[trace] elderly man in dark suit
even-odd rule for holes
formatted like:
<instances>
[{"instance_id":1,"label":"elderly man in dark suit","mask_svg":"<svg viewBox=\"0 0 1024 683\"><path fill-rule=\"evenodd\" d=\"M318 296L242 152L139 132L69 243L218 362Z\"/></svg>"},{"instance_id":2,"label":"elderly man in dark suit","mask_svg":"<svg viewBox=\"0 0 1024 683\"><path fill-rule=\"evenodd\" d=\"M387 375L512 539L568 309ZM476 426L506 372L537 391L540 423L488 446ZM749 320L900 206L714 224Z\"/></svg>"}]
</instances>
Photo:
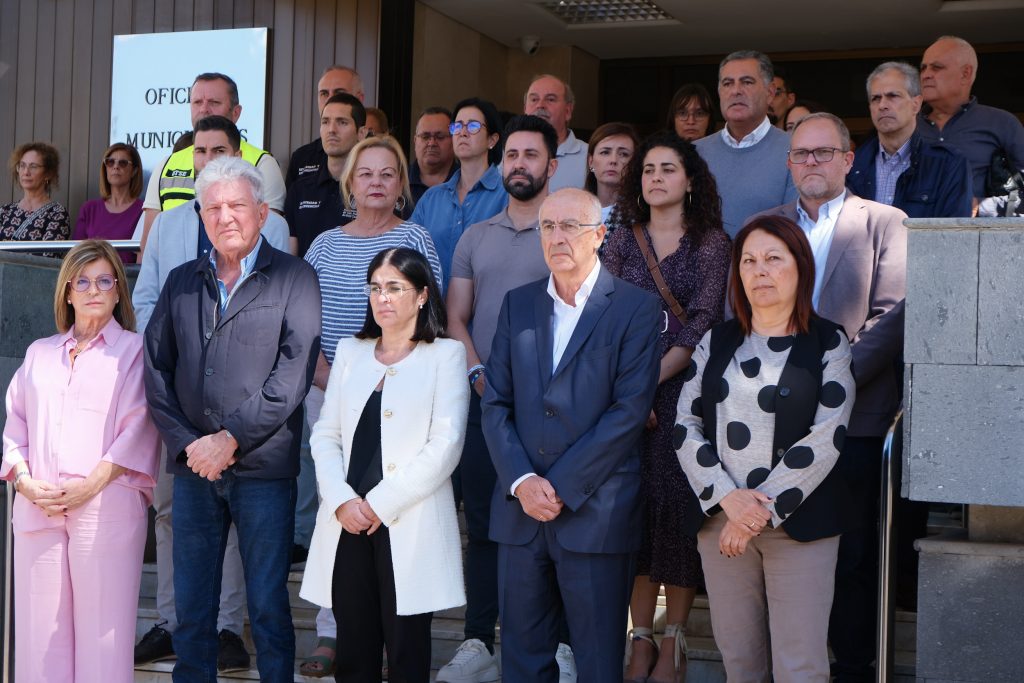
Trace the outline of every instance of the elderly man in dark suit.
<instances>
[{"instance_id":1,"label":"elderly man in dark suit","mask_svg":"<svg viewBox=\"0 0 1024 683\"><path fill-rule=\"evenodd\" d=\"M293 681L294 641L287 586L292 540L303 401L312 380L320 340L320 295L315 272L304 262L272 247L259 234L268 214L260 174L241 158L225 157L209 163L196 183L206 233L213 246L211 252L170 272L146 331L146 389L151 411L168 450L167 471L174 473L174 588L179 625L173 636L176 660L174 681L208 681L217 678L217 608L223 557L230 522L236 525L245 575L249 610L261 681Z\"/></svg>"},{"instance_id":2,"label":"elderly man in dark suit","mask_svg":"<svg viewBox=\"0 0 1024 683\"><path fill-rule=\"evenodd\" d=\"M483 400L483 431L499 478L492 502L490 535L499 545L499 596L502 630L502 670L506 683L551 683L560 679L556 661L559 615L564 609L581 682L621 682L624 642L622 638L633 574L633 554L639 547L640 435L652 405L659 367L656 339L660 328L660 302L650 294L613 277L598 263L597 251L605 235L596 198L578 189L564 189L550 196L540 208L541 245L551 276L508 292L503 303L487 367L488 383Z\"/></svg>"},{"instance_id":3,"label":"elderly man in dark suit","mask_svg":"<svg viewBox=\"0 0 1024 683\"><path fill-rule=\"evenodd\" d=\"M763 213L783 215L798 223L807 235L815 257L816 274L813 302L819 315L842 325L851 341L857 396L837 468L849 488L848 520L840 542L834 600L829 636L837 662L834 669L839 681L873 681L874 631L876 626L877 532L880 460L884 437L898 407L898 364L902 353L906 272L906 232L903 221L908 215L896 208L860 198L846 190L844 183L853 161L848 130L840 119L829 113L816 113L801 119L792 132L788 164L798 191L798 200Z\"/></svg>"}]
</instances>

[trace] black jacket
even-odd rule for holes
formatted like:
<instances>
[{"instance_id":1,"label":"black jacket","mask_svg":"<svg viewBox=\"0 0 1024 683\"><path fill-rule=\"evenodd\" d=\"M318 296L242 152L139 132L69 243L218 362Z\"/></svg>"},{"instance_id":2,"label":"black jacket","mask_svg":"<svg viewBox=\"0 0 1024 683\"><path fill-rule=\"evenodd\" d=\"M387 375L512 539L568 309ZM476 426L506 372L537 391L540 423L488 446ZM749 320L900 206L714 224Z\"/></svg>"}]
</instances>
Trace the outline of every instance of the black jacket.
<instances>
[{"instance_id":1,"label":"black jacket","mask_svg":"<svg viewBox=\"0 0 1024 683\"><path fill-rule=\"evenodd\" d=\"M970 167L966 158L948 146L926 142L916 130L910 141L910 166L897 179L893 206L902 210L911 218L956 217L970 217L972 213L972 196ZM864 198L874 200L876 193L876 171L875 160L880 151L879 139L876 136L857 148L853 165L847 177L846 184L853 193Z\"/></svg>"},{"instance_id":2,"label":"black jacket","mask_svg":"<svg viewBox=\"0 0 1024 683\"><path fill-rule=\"evenodd\" d=\"M240 444L234 471L240 476L272 479L298 476L303 400L310 387L320 346L321 304L318 281L313 269L305 262L276 249L263 240L250 276L237 284L224 313L219 315L219 296L215 274L206 255L178 267L170 272L145 333L146 374L145 381L151 412L168 450L167 472L194 475L186 464L185 447L197 438L226 428Z\"/></svg>"}]
</instances>

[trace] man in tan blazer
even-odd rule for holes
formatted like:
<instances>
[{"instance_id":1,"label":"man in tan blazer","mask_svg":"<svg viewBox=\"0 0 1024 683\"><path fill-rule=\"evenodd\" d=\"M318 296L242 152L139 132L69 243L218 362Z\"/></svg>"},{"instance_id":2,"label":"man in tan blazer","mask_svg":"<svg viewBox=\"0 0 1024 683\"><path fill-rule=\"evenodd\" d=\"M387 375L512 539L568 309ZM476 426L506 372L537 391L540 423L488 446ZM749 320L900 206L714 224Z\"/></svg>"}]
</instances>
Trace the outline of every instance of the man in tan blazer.
<instances>
[{"instance_id":1,"label":"man in tan blazer","mask_svg":"<svg viewBox=\"0 0 1024 683\"><path fill-rule=\"evenodd\" d=\"M905 212L858 197L846 190L845 179L853 161L849 133L843 122L832 114L818 113L803 118L792 132L788 163L798 194L798 199L763 213L790 217L805 231L814 253L816 273L813 301L818 314L843 326L852 343L854 375L857 383L857 398L838 465L849 487L848 522L840 543L829 637L837 660L833 672L841 682L874 680L872 669L876 629L877 531L880 461L883 439L899 404L898 365L902 353L906 263Z\"/></svg>"}]
</instances>

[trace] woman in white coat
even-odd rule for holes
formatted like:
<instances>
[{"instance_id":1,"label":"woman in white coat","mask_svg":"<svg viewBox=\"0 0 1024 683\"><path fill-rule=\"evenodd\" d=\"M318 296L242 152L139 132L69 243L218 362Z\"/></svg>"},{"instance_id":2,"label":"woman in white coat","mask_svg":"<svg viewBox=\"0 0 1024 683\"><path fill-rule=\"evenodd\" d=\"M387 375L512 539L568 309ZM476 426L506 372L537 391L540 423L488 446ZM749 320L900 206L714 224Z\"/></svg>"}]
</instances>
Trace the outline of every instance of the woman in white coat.
<instances>
[{"instance_id":1,"label":"woman in white coat","mask_svg":"<svg viewBox=\"0 0 1024 683\"><path fill-rule=\"evenodd\" d=\"M427 261L417 250L400 248L384 250L370 263L365 290L369 300L365 324L355 338L341 339L330 374L323 407L309 439L322 498L300 595L316 604L333 608L338 625L338 651L335 674L337 682L363 683L381 675L382 646L387 645L391 682L424 683L429 680L432 612L465 604L460 539L450 478L460 458L468 412L469 386L465 379L465 350L460 342L445 338L446 315L437 285Z\"/></svg>"}]
</instances>

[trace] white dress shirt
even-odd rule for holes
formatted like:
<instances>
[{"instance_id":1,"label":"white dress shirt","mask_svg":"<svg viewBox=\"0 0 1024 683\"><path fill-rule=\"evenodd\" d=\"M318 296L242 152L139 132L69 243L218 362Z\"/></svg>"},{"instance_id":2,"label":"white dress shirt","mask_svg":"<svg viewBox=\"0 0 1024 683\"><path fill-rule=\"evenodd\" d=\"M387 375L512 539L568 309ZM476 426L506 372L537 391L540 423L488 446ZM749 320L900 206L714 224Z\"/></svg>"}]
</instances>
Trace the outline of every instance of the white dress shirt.
<instances>
[{"instance_id":1,"label":"white dress shirt","mask_svg":"<svg viewBox=\"0 0 1024 683\"><path fill-rule=\"evenodd\" d=\"M818 307L823 278L836 223L844 203L846 194L845 188L839 195L821 206L818 211L817 221L812 220L798 200L797 207L798 224L805 233L811 246L815 264L815 278L812 302L816 311Z\"/></svg>"},{"instance_id":2,"label":"white dress shirt","mask_svg":"<svg viewBox=\"0 0 1024 683\"><path fill-rule=\"evenodd\" d=\"M557 367L576 327L595 284L601 268L600 261L596 261L594 266L575 294L574 305L566 304L558 294L555 286L553 274L549 276L547 292L553 300L552 333L553 347L552 373ZM511 486L510 493L514 496L516 490L521 483L536 473L530 472L517 479Z\"/></svg>"},{"instance_id":3,"label":"white dress shirt","mask_svg":"<svg viewBox=\"0 0 1024 683\"><path fill-rule=\"evenodd\" d=\"M773 126L766 115L761 124L751 132L738 141L732 136L728 129L728 124L721 131L721 135L724 142L730 147L739 149L753 146L759 143L768 133Z\"/></svg>"}]
</instances>

